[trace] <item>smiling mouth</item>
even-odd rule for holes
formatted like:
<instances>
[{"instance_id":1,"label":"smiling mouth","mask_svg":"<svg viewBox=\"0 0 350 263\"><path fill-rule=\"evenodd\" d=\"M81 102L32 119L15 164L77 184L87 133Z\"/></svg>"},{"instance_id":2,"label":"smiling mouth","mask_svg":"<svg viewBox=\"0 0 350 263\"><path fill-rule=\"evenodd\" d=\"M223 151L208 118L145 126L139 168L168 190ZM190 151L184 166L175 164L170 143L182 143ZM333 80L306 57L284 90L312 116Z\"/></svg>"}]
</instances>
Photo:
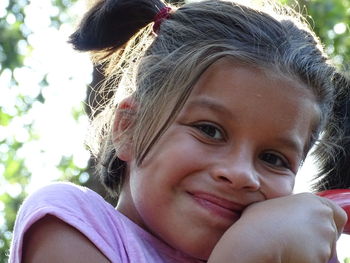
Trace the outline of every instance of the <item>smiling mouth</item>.
<instances>
[{"instance_id":1,"label":"smiling mouth","mask_svg":"<svg viewBox=\"0 0 350 263\"><path fill-rule=\"evenodd\" d=\"M195 201L203 208L208 211L211 215L218 216L225 219L231 221L229 222L234 222L238 220L240 217L244 208L243 206L230 201L228 201L212 195L204 193L190 193L190 194Z\"/></svg>"}]
</instances>

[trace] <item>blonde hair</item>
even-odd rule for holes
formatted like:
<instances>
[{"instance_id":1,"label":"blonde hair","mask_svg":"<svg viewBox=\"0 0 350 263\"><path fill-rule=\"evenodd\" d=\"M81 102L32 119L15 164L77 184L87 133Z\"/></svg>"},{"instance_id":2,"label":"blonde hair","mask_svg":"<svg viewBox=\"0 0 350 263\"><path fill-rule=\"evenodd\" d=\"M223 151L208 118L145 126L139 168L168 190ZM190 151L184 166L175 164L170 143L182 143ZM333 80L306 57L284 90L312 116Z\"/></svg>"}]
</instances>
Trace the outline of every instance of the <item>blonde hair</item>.
<instances>
[{"instance_id":1,"label":"blonde hair","mask_svg":"<svg viewBox=\"0 0 350 263\"><path fill-rule=\"evenodd\" d=\"M156 36L151 30L153 18L166 4L156 0L119 0L115 1L100 1L84 18L77 32L72 35L71 41L78 50L96 50L95 54L106 66L108 77L103 88L104 92L124 88L128 93L133 94L138 106L134 121L127 133L133 140L134 152L139 165L152 147L178 114L199 77L211 64L223 57L229 57L236 61L287 77L305 84L309 87L315 96L321 112L320 123L310 139L310 146L314 142L327 119L332 107L333 99L333 80L334 68L327 59L317 38L302 17L290 8L280 6L270 1L253 1L259 3L251 6L231 1L211 0L186 4L177 8L173 7L169 18L163 21ZM112 117L115 111L115 104L112 98L100 106L104 109L96 118L98 139L90 147L99 160L99 171L102 175L105 184L112 194L116 194L121 185L126 165L117 158L111 139ZM116 13L124 15L121 19Z\"/></svg>"}]
</instances>

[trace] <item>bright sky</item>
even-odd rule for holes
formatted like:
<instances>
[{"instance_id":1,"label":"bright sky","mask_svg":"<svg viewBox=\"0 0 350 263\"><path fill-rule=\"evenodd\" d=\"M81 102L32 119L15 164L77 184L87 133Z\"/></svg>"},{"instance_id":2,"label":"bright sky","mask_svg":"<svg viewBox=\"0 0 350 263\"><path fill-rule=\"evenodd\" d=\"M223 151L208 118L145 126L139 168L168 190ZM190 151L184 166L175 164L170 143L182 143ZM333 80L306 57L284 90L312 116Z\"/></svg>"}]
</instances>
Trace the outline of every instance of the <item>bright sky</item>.
<instances>
[{"instance_id":1,"label":"bright sky","mask_svg":"<svg viewBox=\"0 0 350 263\"><path fill-rule=\"evenodd\" d=\"M17 88L9 84L10 72L4 71L0 78L0 85L1 89L0 104L3 109L9 113L14 112L14 103L19 93L35 98L40 92L39 84L43 74L49 72L47 78L49 85L43 91L46 100L44 104L34 103L33 108L25 115L14 119L9 127L0 128L0 140L13 136L19 141L25 142L29 135L24 126L34 120L34 130L36 134L40 134L40 140L25 144L18 152L18 155L25 158L27 167L32 174L32 179L28 189L31 192L53 180L57 179L62 173L56 169L62 155L73 156L75 164L85 168L89 155L83 144L85 132L87 128L87 117L81 117L78 122L74 120L71 113L75 109L81 108L85 97L86 86L91 80L91 64L87 55L75 52L66 42L72 30L71 25L67 24L62 25L59 30L50 27L49 15L57 14L59 10L51 6L51 1L32 0L25 8L27 25L33 33L28 40L33 49L29 56L25 61L25 67L15 70L15 76L19 83ZM298 176L295 192L309 191L309 180L315 172L311 159L308 159ZM350 257L350 236L343 235L338 243L338 254L341 261L345 256ZM6 186L0 189L0 193L6 189L11 195L16 196L20 190L19 186L9 184L0 176L0 185ZM6 18L8 22L15 23L15 17L7 16L3 9L8 5L8 0L0 0L0 19ZM81 14L85 8L84 1L77 1L80 3L71 9L72 15ZM0 145L0 154L5 154L7 150L6 146ZM23 42L20 46L23 53L27 51L27 46ZM0 225L2 224L1 211L3 207L0 202ZM3 167L0 166L0 175L2 174Z\"/></svg>"}]
</instances>

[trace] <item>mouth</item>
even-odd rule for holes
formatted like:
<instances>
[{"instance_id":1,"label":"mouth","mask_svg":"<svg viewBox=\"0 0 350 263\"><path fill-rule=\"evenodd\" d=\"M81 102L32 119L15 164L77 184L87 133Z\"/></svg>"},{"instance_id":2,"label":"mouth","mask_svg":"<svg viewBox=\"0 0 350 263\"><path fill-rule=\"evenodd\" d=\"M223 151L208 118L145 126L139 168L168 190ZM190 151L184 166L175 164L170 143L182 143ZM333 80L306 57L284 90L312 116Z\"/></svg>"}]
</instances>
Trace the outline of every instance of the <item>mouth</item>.
<instances>
[{"instance_id":1,"label":"mouth","mask_svg":"<svg viewBox=\"0 0 350 263\"><path fill-rule=\"evenodd\" d=\"M245 206L236 203L216 196L211 194L205 193L189 193L199 206L203 208L212 215L220 217L231 222L231 223L237 221L240 217Z\"/></svg>"}]
</instances>

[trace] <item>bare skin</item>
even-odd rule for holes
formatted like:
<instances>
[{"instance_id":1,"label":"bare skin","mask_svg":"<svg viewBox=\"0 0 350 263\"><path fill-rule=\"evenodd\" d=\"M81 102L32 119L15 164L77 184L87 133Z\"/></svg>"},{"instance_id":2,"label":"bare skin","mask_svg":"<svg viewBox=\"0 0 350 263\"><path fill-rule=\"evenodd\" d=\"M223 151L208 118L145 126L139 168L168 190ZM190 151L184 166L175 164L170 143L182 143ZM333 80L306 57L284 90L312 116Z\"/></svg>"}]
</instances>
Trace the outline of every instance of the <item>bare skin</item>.
<instances>
[{"instance_id":1,"label":"bare skin","mask_svg":"<svg viewBox=\"0 0 350 263\"><path fill-rule=\"evenodd\" d=\"M321 198L309 193L303 193L295 195L273 199L254 204L247 208L240 219L231 228L227 230L214 249L208 261L210 263L239 262L251 263L260 262L266 263L270 262L279 263L300 263L321 262L327 263L334 252L337 239L341 233L347 217L344 211L331 201ZM281 218L281 211L286 211ZM333 243L328 241L333 239Z\"/></svg>"},{"instance_id":2,"label":"bare skin","mask_svg":"<svg viewBox=\"0 0 350 263\"><path fill-rule=\"evenodd\" d=\"M302 161L311 132L317 123L319 110L313 94L304 84L265 72L260 69L238 64L228 58L222 58L211 65L200 77L183 107L174 121L148 153L142 164L138 165L134 154L124 145L118 148L118 157L126 162L129 168L116 208L134 222L173 247L195 258L207 260L216 245L226 231L239 220L241 213L252 204L292 194L296 174ZM114 136L118 146L120 136L124 136L124 126L122 111L117 111L116 116ZM126 100L120 104L123 109L136 110L132 102ZM291 211L280 209L281 216L288 215ZM249 229L248 220L243 229ZM273 222L268 218L266 224ZM267 206L265 212L270 213ZM123 143L128 142L126 138Z\"/></svg>"},{"instance_id":3,"label":"bare skin","mask_svg":"<svg viewBox=\"0 0 350 263\"><path fill-rule=\"evenodd\" d=\"M84 263L88 262L95 263L105 263L110 262L93 243L77 230L55 217L48 215L36 222L26 233L24 237L23 246L22 263L45 263L49 262L54 263L59 263L63 262L68 263Z\"/></svg>"}]
</instances>

